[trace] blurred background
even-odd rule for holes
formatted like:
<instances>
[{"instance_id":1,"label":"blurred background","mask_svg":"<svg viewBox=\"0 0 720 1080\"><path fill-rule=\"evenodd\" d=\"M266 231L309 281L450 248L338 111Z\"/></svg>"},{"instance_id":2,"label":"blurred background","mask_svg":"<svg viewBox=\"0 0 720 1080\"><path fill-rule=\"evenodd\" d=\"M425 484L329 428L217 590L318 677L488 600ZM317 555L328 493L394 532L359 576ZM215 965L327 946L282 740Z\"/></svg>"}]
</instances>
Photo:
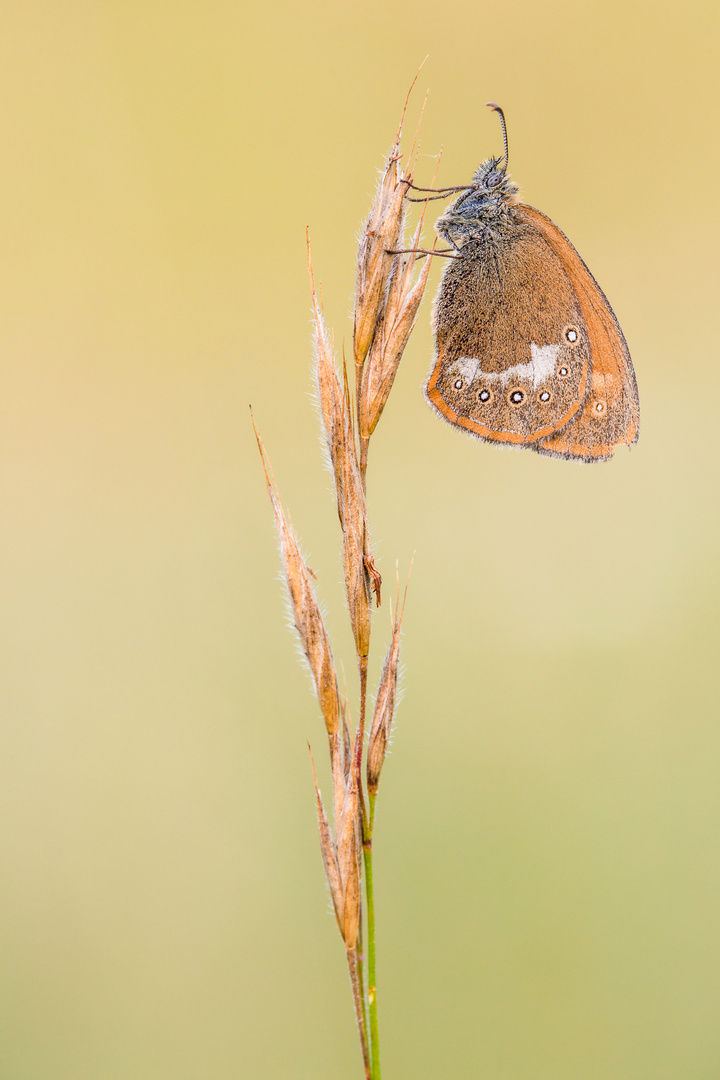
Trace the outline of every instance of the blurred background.
<instances>
[{"instance_id":1,"label":"blurred background","mask_svg":"<svg viewBox=\"0 0 720 1080\"><path fill-rule=\"evenodd\" d=\"M428 53L407 114L407 149L428 89L416 178L429 184L442 146L439 184L459 184L502 145L498 120L483 103L498 100L508 115L511 170L523 194L568 233L610 298L630 344L641 392L641 441L606 465L583 466L475 443L431 415L420 392L432 355L429 312L439 265L370 454L369 509L388 600L414 560L403 640L405 694L381 784L376 839L381 1034L387 1079L475 1076L490 1080L707 1080L720 1075L719 734L718 402L718 7L708 2L407 3L369 0L362 4L9 0L0 7L0 482L1 525L0 854L2 867L0 1073L5 1080L164 1080L360 1077L361 1071L342 947L330 911L317 840L307 740L324 768L324 731L286 621L273 523L247 412L251 403L284 499L318 581L338 662L356 689L341 579L337 522L312 402L305 224L339 354L350 345L355 243L413 76ZM389 637L389 603L375 618L375 674Z\"/></svg>"}]
</instances>

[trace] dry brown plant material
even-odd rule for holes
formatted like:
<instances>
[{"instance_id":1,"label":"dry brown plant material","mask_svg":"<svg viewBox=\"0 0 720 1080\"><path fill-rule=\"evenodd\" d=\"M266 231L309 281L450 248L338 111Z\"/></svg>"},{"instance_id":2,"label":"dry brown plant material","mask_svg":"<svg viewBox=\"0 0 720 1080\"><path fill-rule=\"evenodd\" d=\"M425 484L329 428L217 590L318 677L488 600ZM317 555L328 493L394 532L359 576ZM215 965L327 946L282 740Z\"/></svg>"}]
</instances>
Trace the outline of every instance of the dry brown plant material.
<instances>
[{"instance_id":1,"label":"dry brown plant material","mask_svg":"<svg viewBox=\"0 0 720 1080\"><path fill-rule=\"evenodd\" d=\"M335 363L333 341L318 300L308 246L308 264L314 320L315 376L319 405L341 529L344 583L360 679L360 697L356 730L349 725L347 699L339 694L335 667L326 629L306 564L302 558L293 529L283 511L263 443L255 430L280 541L284 572L294 620L328 734L333 790L334 829L326 815L313 765L317 817L323 863L337 923L345 947L362 1050L366 1080L380 1080L375 973L374 909L372 882L372 833L376 796L396 706L402 610L396 608L390 645L378 688L367 749L365 745L368 658L371 638L371 596L380 603L381 576L371 552L365 484L369 441L382 414L413 327L428 278L429 264L414 278L418 251L404 249L405 194L412 177L409 167L400 172L402 119L359 245L353 335L356 398L353 402L345 370L341 379ZM419 242L420 227L412 240L413 250Z\"/></svg>"},{"instance_id":2,"label":"dry brown plant material","mask_svg":"<svg viewBox=\"0 0 720 1080\"><path fill-rule=\"evenodd\" d=\"M360 871L361 851L358 824L357 789L352 770L345 787L345 797L337 821L338 842L334 840L321 797L313 762L312 766L316 797L316 804L322 856L338 927L347 948L356 948L360 918Z\"/></svg>"},{"instance_id":3,"label":"dry brown plant material","mask_svg":"<svg viewBox=\"0 0 720 1080\"><path fill-rule=\"evenodd\" d=\"M387 296L377 323L363 373L358 406L360 440L367 440L373 432L381 416L399 367L400 362L416 320L431 265L428 258L418 280L413 279L418 253L411 251L396 264L388 285ZM422 225L421 221L410 246L417 249Z\"/></svg>"},{"instance_id":4,"label":"dry brown plant material","mask_svg":"<svg viewBox=\"0 0 720 1080\"><path fill-rule=\"evenodd\" d=\"M318 393L326 441L335 484L338 513L342 531L344 576L348 605L358 658L362 662L367 660L370 637L370 582L366 561L372 558L370 551L365 494L358 464L351 407L347 382L342 388L335 366L332 347L318 303L308 244L308 262L315 327L316 374Z\"/></svg>"},{"instance_id":5,"label":"dry brown plant material","mask_svg":"<svg viewBox=\"0 0 720 1080\"><path fill-rule=\"evenodd\" d=\"M368 792L373 796L377 793L381 771L386 756L395 709L399 669L400 647L400 633L406 598L406 593L401 610L396 606L392 637L384 665L378 689L374 712L369 734L366 770Z\"/></svg>"},{"instance_id":6,"label":"dry brown plant material","mask_svg":"<svg viewBox=\"0 0 720 1080\"><path fill-rule=\"evenodd\" d=\"M253 418L252 422L262 459L266 482L274 513L280 543L283 566L294 621L312 676L317 698L320 705L328 735L332 737L337 736L340 725L340 709L337 682L332 654L322 615L310 578L310 572L301 555L292 525L285 518L263 444Z\"/></svg>"},{"instance_id":7,"label":"dry brown plant material","mask_svg":"<svg viewBox=\"0 0 720 1080\"><path fill-rule=\"evenodd\" d=\"M399 174L399 144L401 133L400 127L377 191L376 197L360 241L358 251L353 340L356 375L356 387L359 387L362 370L381 312L394 260L389 253L398 247L405 217L404 198L407 186L400 181L410 179L410 175Z\"/></svg>"}]
</instances>

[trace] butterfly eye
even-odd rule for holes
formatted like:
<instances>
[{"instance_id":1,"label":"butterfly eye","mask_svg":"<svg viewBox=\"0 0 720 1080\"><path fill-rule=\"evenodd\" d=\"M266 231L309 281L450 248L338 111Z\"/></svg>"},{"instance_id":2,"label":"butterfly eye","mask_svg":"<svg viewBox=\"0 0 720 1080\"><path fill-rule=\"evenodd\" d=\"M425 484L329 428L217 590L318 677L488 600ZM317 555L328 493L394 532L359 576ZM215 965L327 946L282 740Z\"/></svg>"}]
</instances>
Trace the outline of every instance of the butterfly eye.
<instances>
[{"instance_id":1,"label":"butterfly eye","mask_svg":"<svg viewBox=\"0 0 720 1080\"><path fill-rule=\"evenodd\" d=\"M570 374L569 370L566 366L562 366L557 370L558 377L563 378L567 378Z\"/></svg>"},{"instance_id":2,"label":"butterfly eye","mask_svg":"<svg viewBox=\"0 0 720 1080\"><path fill-rule=\"evenodd\" d=\"M571 344L575 344L579 340L579 335L577 329L573 326L567 326L564 332L564 336L567 342Z\"/></svg>"},{"instance_id":3,"label":"butterfly eye","mask_svg":"<svg viewBox=\"0 0 720 1080\"><path fill-rule=\"evenodd\" d=\"M486 403L490 400L492 396L491 392L487 389L483 389L478 392L478 398L482 403Z\"/></svg>"},{"instance_id":4,"label":"butterfly eye","mask_svg":"<svg viewBox=\"0 0 720 1080\"><path fill-rule=\"evenodd\" d=\"M463 380L461 379L457 379L454 383L453 385L455 390L461 390L463 387Z\"/></svg>"},{"instance_id":5,"label":"butterfly eye","mask_svg":"<svg viewBox=\"0 0 720 1080\"><path fill-rule=\"evenodd\" d=\"M538 396L539 402L546 403L550 402L552 396L549 391L546 390L541 392Z\"/></svg>"},{"instance_id":6,"label":"butterfly eye","mask_svg":"<svg viewBox=\"0 0 720 1080\"><path fill-rule=\"evenodd\" d=\"M597 416L601 416L605 411L606 407L604 402L599 400L594 403L593 410Z\"/></svg>"},{"instance_id":7,"label":"butterfly eye","mask_svg":"<svg viewBox=\"0 0 720 1080\"><path fill-rule=\"evenodd\" d=\"M513 405L517 406L521 404L525 401L526 395L524 391L520 389L517 389L510 392L508 396L508 401Z\"/></svg>"}]
</instances>

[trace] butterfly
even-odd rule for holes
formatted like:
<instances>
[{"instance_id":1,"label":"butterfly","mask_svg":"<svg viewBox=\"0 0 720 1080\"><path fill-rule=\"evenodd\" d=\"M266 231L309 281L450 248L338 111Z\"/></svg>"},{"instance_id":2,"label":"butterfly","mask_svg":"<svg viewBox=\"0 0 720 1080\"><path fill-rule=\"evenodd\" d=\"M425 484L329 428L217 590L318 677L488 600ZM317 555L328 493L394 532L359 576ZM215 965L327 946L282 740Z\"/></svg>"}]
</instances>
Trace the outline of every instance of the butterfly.
<instances>
[{"instance_id":1,"label":"butterfly","mask_svg":"<svg viewBox=\"0 0 720 1080\"><path fill-rule=\"evenodd\" d=\"M518 200L518 186L507 176L508 148L504 113L495 103L488 103L501 117L505 147L504 159L492 158L480 165L471 183L436 222L436 231L451 244L451 256L444 271L432 314L437 353L424 390L429 403L447 422L481 439L531 449L541 454L590 462L610 459L617 445L636 443L639 431L639 403L636 379L626 341L608 300L570 241L546 215Z\"/></svg>"}]
</instances>

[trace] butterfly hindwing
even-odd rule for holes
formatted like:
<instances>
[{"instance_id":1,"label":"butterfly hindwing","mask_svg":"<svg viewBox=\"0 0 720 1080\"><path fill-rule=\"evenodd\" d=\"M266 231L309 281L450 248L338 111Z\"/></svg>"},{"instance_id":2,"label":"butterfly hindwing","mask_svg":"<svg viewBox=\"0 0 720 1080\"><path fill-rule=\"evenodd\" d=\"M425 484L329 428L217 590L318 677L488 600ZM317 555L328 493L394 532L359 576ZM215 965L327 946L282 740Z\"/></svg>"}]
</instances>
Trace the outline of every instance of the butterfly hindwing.
<instances>
[{"instance_id":1,"label":"butterfly hindwing","mask_svg":"<svg viewBox=\"0 0 720 1080\"><path fill-rule=\"evenodd\" d=\"M539 441L536 449L541 453L590 461L610 458L618 444L632 444L637 441L639 430L639 403L636 380L627 344L613 311L599 286L572 244L552 221L535 208L523 205L516 208L517 212L540 232L547 244L562 262L584 316L589 335L591 372L588 394L578 415L560 431Z\"/></svg>"},{"instance_id":2,"label":"butterfly hindwing","mask_svg":"<svg viewBox=\"0 0 720 1080\"><path fill-rule=\"evenodd\" d=\"M590 356L588 332L583 307L573 289L562 261L532 222L517 216L512 229L487 230L463 246L459 257L448 262L433 310L437 344L436 358L425 389L429 401L445 419L479 438L528 446L563 430L581 410L589 386ZM513 218L523 207L512 207Z\"/></svg>"}]
</instances>

